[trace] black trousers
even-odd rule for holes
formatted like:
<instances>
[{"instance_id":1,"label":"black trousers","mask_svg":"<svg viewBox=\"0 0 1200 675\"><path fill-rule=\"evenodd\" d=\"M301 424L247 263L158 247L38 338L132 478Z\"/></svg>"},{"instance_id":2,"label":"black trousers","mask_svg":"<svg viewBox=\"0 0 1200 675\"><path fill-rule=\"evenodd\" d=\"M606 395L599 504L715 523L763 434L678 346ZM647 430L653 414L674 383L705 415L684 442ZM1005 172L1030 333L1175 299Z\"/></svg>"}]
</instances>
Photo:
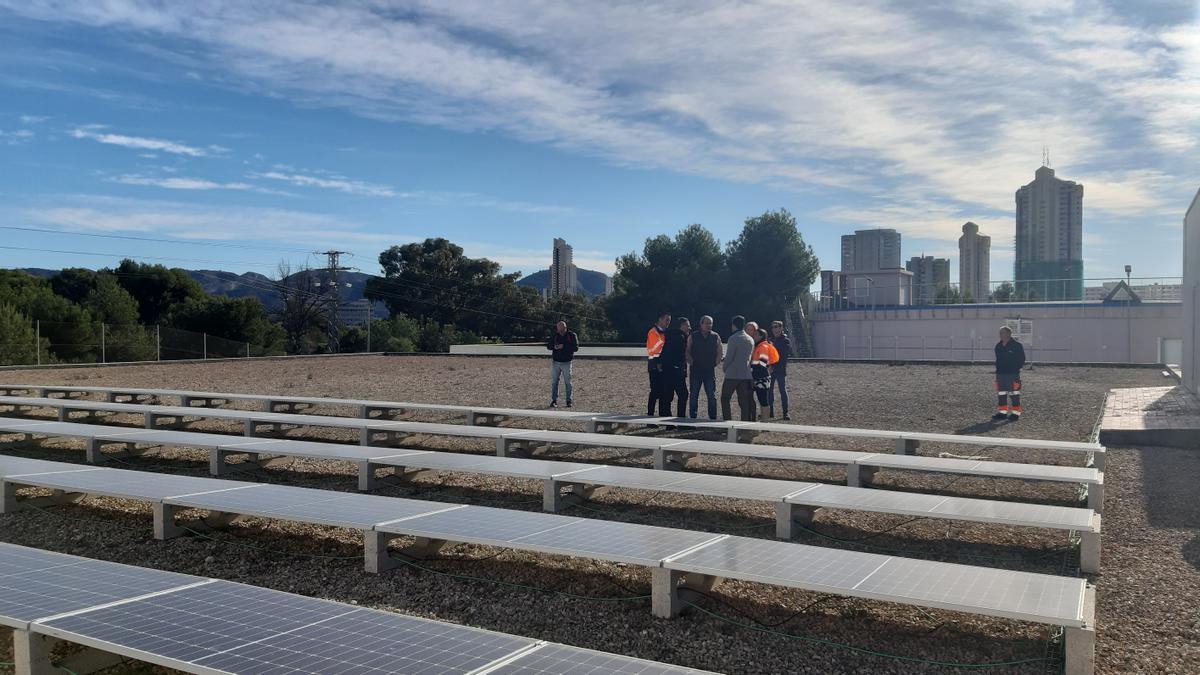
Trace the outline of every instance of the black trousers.
<instances>
[{"instance_id":1,"label":"black trousers","mask_svg":"<svg viewBox=\"0 0 1200 675\"><path fill-rule=\"evenodd\" d=\"M666 399L665 403L668 416L671 409L672 398L677 398L678 417L687 417L687 405L689 394L687 382L687 371L685 366L681 368L668 368L663 372L667 379L666 385Z\"/></svg>"},{"instance_id":2,"label":"black trousers","mask_svg":"<svg viewBox=\"0 0 1200 675\"><path fill-rule=\"evenodd\" d=\"M649 389L647 407L647 416L670 417L670 394L672 387L670 380L670 373L668 369L652 369L648 371L649 377Z\"/></svg>"}]
</instances>

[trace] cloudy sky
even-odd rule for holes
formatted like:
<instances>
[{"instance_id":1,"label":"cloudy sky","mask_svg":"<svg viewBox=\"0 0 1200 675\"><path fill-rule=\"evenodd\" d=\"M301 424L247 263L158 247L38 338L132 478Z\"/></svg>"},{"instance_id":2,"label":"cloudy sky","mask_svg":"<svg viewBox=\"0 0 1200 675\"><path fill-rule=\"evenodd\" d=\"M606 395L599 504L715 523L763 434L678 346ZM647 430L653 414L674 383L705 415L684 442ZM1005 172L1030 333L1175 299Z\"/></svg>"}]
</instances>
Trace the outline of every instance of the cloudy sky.
<instances>
[{"instance_id":1,"label":"cloudy sky","mask_svg":"<svg viewBox=\"0 0 1200 675\"><path fill-rule=\"evenodd\" d=\"M1088 277L1116 276L1128 262L1138 277L1180 273L1180 219L1200 184L1200 7L1195 0L1099 3L1044 0L958 0L954 2L752 1L317 2L248 0L204 2L0 0L0 226L0 266L101 266L132 254L174 265L268 272L283 258L301 264L308 251L334 247L355 252L350 264L375 272L377 253L388 245L439 235L526 273L547 266L552 236L566 237L582 266L612 272L614 256L639 248L646 237L702 222L724 241L736 236L745 217L783 206L795 213L826 268L838 265L838 236L854 229L892 226L904 234L904 255L956 255L956 237L967 219L993 237L993 280L1011 277L1014 190L1031 179L1047 145L1057 175L1085 184L1085 272ZM161 238L221 245L149 242Z\"/></svg>"}]
</instances>

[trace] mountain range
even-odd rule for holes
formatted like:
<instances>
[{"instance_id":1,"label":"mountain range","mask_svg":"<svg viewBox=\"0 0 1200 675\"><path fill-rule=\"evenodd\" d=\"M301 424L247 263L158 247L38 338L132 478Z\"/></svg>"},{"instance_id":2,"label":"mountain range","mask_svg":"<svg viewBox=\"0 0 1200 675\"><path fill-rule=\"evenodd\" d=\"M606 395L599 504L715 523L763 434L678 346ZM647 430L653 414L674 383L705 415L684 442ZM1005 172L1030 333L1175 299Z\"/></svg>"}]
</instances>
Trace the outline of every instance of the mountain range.
<instances>
[{"instance_id":1,"label":"mountain range","mask_svg":"<svg viewBox=\"0 0 1200 675\"><path fill-rule=\"evenodd\" d=\"M580 288L584 295L590 298L605 294L606 288L606 275L602 273L577 267L577 277ZM518 285L531 287L543 291L549 288L550 278L550 273L548 269L544 269L524 277L517 282Z\"/></svg>"}]
</instances>

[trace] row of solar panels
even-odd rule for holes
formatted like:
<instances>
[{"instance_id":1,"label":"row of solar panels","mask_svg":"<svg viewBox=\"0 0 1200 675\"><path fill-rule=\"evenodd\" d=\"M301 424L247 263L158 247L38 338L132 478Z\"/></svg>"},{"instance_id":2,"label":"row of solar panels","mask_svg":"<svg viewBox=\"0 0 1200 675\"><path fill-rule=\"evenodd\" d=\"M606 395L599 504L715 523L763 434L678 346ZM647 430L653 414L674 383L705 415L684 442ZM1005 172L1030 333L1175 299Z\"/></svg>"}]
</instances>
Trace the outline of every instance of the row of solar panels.
<instances>
[{"instance_id":1,"label":"row of solar panels","mask_svg":"<svg viewBox=\"0 0 1200 675\"><path fill-rule=\"evenodd\" d=\"M90 424L0 418L0 430L39 436L80 438L88 441L88 462L104 462L101 445L115 443L197 448L210 452L210 468L221 467L229 454L282 457L295 457L352 462L359 467L359 489L374 489L376 469L448 471L539 480L544 484L544 509L553 512L562 508L562 488L575 489L578 496L594 485L768 502L776 507L776 536L790 540L796 519L809 520L818 508L841 509L941 519L1075 531L1081 534L1081 569L1088 573L1099 572L1101 516L1088 509L868 489L825 484L733 476L664 472L647 469L567 462L347 445L297 440L267 440L183 431L145 430Z\"/></svg>"},{"instance_id":2,"label":"row of solar panels","mask_svg":"<svg viewBox=\"0 0 1200 675\"><path fill-rule=\"evenodd\" d=\"M673 675L701 671L302 596L230 582L113 563L0 543L0 624L13 628L18 672L50 672L50 638L86 645L103 651L190 672L217 673L487 673L517 675L560 673L614 673L632 675Z\"/></svg>"},{"instance_id":3,"label":"row of solar panels","mask_svg":"<svg viewBox=\"0 0 1200 675\"><path fill-rule=\"evenodd\" d=\"M739 421L704 421L686 418L669 418L558 410L539 410L477 406L317 397L264 395L159 389L83 386L0 384L0 393L33 392L38 398L54 395L101 394L109 403L121 398L132 400L176 398L182 406L207 405L236 401L257 404L266 412L275 412L280 409L296 410L303 407L324 406L346 407L358 410L361 417L367 418L374 414L405 411L432 411L463 415L468 423L493 423L506 418L550 419L586 423L589 432L614 431L621 427L651 425L684 428L704 428L724 431L731 442L743 441L757 432L823 435L896 440L898 452L910 451L920 442L961 444L1030 449L1058 450L1087 453L1097 468L1103 470L1105 448L1097 443L1030 439L969 436L946 434Z\"/></svg>"},{"instance_id":4,"label":"row of solar panels","mask_svg":"<svg viewBox=\"0 0 1200 675\"><path fill-rule=\"evenodd\" d=\"M1077 629L1087 627L1093 619L1085 613L1086 582L1082 579L910 559L767 540L621 522L603 521L560 515L276 485L92 467L34 459L0 456L0 478L5 512L22 508L15 491L22 486L46 488L70 494L100 494L154 504L156 533L163 538L182 533L175 521L178 511L193 509L235 516L249 516L355 529L366 533L366 566L380 570L393 565L386 543L394 537L417 537L428 541L479 544L649 567L656 577L698 575L741 580L1051 624ZM656 582L653 589L655 614L674 615L678 609L676 585Z\"/></svg>"},{"instance_id":5,"label":"row of solar panels","mask_svg":"<svg viewBox=\"0 0 1200 675\"><path fill-rule=\"evenodd\" d=\"M356 430L363 445L371 445L381 438L384 443L415 435L444 435L495 440L498 455L525 454L533 447L557 445L613 447L654 452L657 469L679 468L690 456L705 455L731 456L841 465L845 467L849 486L859 486L879 468L1082 484L1088 492L1088 508L1103 513L1103 472L1095 468L1058 466L844 451L745 444L672 438L498 428L494 427L346 418L317 415L274 413L233 409L128 404L91 401L8 396L0 399L0 405L16 408L47 408L57 410L59 419L66 420L72 411L142 414L146 428L155 428L160 419L182 420L186 418L231 420L242 425L246 436L257 436L260 427L304 426Z\"/></svg>"}]
</instances>

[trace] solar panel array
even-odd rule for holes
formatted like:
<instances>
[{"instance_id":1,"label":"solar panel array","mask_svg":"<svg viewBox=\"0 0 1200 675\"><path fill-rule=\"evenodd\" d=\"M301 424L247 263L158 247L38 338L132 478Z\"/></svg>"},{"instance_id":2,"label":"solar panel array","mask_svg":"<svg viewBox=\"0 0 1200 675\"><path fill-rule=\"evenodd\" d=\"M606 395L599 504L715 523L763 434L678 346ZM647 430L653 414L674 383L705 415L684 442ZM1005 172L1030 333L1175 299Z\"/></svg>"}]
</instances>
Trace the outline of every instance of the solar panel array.
<instances>
[{"instance_id":1,"label":"solar panel array","mask_svg":"<svg viewBox=\"0 0 1200 675\"><path fill-rule=\"evenodd\" d=\"M928 495L749 477L655 471L647 469L555 461L349 445L299 440L270 440L179 431L150 431L74 423L17 421L14 425L0 417L0 430L13 429L39 434L142 440L149 443L191 447L197 435L221 451L287 455L358 462L369 461L372 465L453 471L640 489L773 502L784 500L801 505L903 514L1060 529L1095 530L1090 509L1004 502L956 497L933 497ZM897 459L897 465L914 462L922 464L931 459L839 451L778 448L784 452L813 453L818 457L833 455L841 458L862 457L866 461ZM958 468L980 464L1005 465L971 460L940 460ZM181 495L200 490L164 487L161 496ZM770 446L748 446L719 443L720 447L759 448L776 453ZM1036 469L1058 468L1068 472L1093 471L1076 467L1040 467ZM711 442L687 441L673 447L686 448ZM61 465L36 471L60 471ZM136 489L138 479L128 479Z\"/></svg>"},{"instance_id":2,"label":"solar panel array","mask_svg":"<svg viewBox=\"0 0 1200 675\"><path fill-rule=\"evenodd\" d=\"M0 624L47 635L191 672L250 673L468 673L496 666L509 673L572 673L603 672L674 675L701 671L588 650L244 585L94 560L0 543Z\"/></svg>"}]
</instances>

